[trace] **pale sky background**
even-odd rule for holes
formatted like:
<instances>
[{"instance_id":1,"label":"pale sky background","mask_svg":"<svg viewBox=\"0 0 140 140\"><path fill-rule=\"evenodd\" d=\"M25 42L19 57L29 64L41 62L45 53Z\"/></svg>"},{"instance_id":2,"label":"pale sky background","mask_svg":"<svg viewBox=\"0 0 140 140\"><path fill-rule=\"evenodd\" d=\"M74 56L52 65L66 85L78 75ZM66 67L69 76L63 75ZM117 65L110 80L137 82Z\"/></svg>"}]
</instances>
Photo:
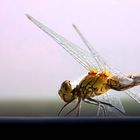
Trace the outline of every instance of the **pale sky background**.
<instances>
[{"instance_id":1,"label":"pale sky background","mask_svg":"<svg viewBox=\"0 0 140 140\"><path fill-rule=\"evenodd\" d=\"M71 25L72 23L76 24L95 47L98 52L106 58L107 61L124 73L130 73L135 74L140 73L140 64L139 60L140 54L140 0L35 0L4 0L0 6L0 16L1 20L0 25L0 77L0 99L42 99L59 98L57 91L64 80L73 80L82 75L88 72L78 63L64 50L48 36L28 20L25 15L27 13L36 18L55 31L82 47L85 47L74 30Z\"/></svg>"}]
</instances>

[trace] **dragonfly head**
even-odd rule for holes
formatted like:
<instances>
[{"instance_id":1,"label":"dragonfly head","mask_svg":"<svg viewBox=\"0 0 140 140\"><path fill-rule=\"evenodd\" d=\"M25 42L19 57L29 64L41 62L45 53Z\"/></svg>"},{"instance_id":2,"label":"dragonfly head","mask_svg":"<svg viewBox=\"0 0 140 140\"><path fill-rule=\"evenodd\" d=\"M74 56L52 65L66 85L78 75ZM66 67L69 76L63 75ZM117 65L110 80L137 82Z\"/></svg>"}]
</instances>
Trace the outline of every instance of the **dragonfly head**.
<instances>
[{"instance_id":1,"label":"dragonfly head","mask_svg":"<svg viewBox=\"0 0 140 140\"><path fill-rule=\"evenodd\" d=\"M68 102L72 100L73 98L74 100L74 97L72 91L72 86L70 82L70 81L67 80L65 81L61 84L61 87L58 93L62 100L65 100L63 101Z\"/></svg>"}]
</instances>

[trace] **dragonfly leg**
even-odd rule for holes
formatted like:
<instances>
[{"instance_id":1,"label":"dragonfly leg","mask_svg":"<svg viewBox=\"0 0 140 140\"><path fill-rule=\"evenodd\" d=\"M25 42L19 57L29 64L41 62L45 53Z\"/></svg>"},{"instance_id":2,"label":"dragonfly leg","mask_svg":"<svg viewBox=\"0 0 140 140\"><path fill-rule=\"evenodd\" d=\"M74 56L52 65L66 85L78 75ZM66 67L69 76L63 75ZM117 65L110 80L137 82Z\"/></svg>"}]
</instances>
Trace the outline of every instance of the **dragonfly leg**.
<instances>
[{"instance_id":1,"label":"dragonfly leg","mask_svg":"<svg viewBox=\"0 0 140 140\"><path fill-rule=\"evenodd\" d=\"M102 103L102 107L104 112L104 116L106 116L106 112L105 107Z\"/></svg>"},{"instance_id":2,"label":"dragonfly leg","mask_svg":"<svg viewBox=\"0 0 140 140\"><path fill-rule=\"evenodd\" d=\"M60 115L60 114L66 106L70 104L74 99L70 101L65 104L61 109L58 114L59 117Z\"/></svg>"},{"instance_id":3,"label":"dragonfly leg","mask_svg":"<svg viewBox=\"0 0 140 140\"><path fill-rule=\"evenodd\" d=\"M97 116L99 116L101 108L102 108L105 116L106 116L106 114L104 105L100 103L101 102L93 99L95 101L90 102L89 100L84 100L84 102L95 105L98 105Z\"/></svg>"},{"instance_id":4,"label":"dragonfly leg","mask_svg":"<svg viewBox=\"0 0 140 140\"><path fill-rule=\"evenodd\" d=\"M64 115L67 116L76 109L79 108L79 110L77 114L76 114L77 116L79 112L80 114L80 110L79 106L81 102L81 98L79 98L77 103L74 108L72 108L69 112Z\"/></svg>"},{"instance_id":5,"label":"dragonfly leg","mask_svg":"<svg viewBox=\"0 0 140 140\"><path fill-rule=\"evenodd\" d=\"M127 115L119 109L113 105L112 104L101 101L99 102L104 105L108 105L109 107L113 107L114 108L124 115ZM95 102L97 100L90 98L87 99L90 101L94 101Z\"/></svg>"},{"instance_id":6,"label":"dragonfly leg","mask_svg":"<svg viewBox=\"0 0 140 140\"><path fill-rule=\"evenodd\" d=\"M106 113L104 105L99 102L99 104L97 112L97 116L99 116L101 108L102 108L102 110L105 117L106 115Z\"/></svg>"},{"instance_id":7,"label":"dragonfly leg","mask_svg":"<svg viewBox=\"0 0 140 140\"><path fill-rule=\"evenodd\" d=\"M77 110L76 116L80 116L81 106L80 102Z\"/></svg>"},{"instance_id":8,"label":"dragonfly leg","mask_svg":"<svg viewBox=\"0 0 140 140\"><path fill-rule=\"evenodd\" d=\"M97 116L101 115L100 114L100 111L101 107L99 103L97 111Z\"/></svg>"}]
</instances>

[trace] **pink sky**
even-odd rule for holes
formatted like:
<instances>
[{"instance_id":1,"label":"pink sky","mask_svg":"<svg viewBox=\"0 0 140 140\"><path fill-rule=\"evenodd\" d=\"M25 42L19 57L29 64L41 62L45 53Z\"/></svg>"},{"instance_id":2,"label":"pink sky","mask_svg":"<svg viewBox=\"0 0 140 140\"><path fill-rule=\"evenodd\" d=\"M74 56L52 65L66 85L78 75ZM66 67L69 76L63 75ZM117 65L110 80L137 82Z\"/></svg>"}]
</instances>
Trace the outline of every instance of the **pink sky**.
<instances>
[{"instance_id":1,"label":"pink sky","mask_svg":"<svg viewBox=\"0 0 140 140\"><path fill-rule=\"evenodd\" d=\"M61 82L67 79L73 80L86 73L86 70L81 66L57 44L27 19L24 13L27 13L35 17L46 25L67 38L68 39L84 47L84 46L78 36L73 29L71 25L72 23L76 24L95 47L113 66L119 68L122 72L131 73L139 73L140 65L139 61L140 45L140 0L75 0L35 0L37 1L29 0L6 0L1 3L0 10L1 23L0 32L0 63L1 67L0 76L0 98L12 99L15 98L50 98L52 97L59 98L57 92Z\"/></svg>"}]
</instances>

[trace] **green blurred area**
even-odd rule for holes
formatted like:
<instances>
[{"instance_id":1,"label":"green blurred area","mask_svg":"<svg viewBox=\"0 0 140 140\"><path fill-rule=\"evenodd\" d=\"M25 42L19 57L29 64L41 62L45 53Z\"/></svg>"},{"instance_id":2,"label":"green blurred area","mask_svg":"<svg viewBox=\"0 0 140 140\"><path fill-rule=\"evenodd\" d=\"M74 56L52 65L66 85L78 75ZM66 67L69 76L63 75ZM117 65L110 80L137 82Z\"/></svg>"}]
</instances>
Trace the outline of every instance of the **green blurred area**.
<instances>
[{"instance_id":1,"label":"green blurred area","mask_svg":"<svg viewBox=\"0 0 140 140\"><path fill-rule=\"evenodd\" d=\"M61 108L64 104L64 102L60 100L11 100L7 101L5 100L1 100L0 103L0 115L1 117L10 116L14 117L19 116L30 117L34 117L57 116L58 113ZM126 112L127 116L140 116L140 104L136 103L135 101L131 99L127 100L122 99L122 102ZM81 110L81 116L84 116L89 117L96 116L97 107L93 105L82 103ZM63 113L67 112L70 108L71 109L74 104L73 102L72 104L65 109Z\"/></svg>"}]
</instances>

